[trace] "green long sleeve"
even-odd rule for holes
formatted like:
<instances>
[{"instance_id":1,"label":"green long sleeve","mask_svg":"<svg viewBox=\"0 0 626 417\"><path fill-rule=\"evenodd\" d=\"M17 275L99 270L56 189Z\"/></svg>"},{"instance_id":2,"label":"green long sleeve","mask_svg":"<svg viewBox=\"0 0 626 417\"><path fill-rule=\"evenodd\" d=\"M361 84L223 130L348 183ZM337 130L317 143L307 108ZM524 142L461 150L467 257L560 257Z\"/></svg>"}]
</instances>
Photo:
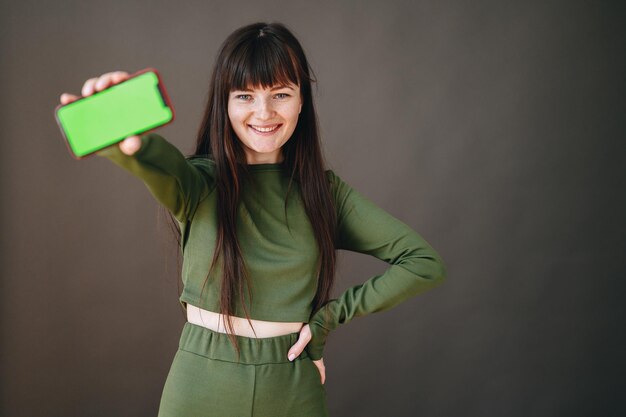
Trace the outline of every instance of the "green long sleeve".
<instances>
[{"instance_id":1,"label":"green long sleeve","mask_svg":"<svg viewBox=\"0 0 626 417\"><path fill-rule=\"evenodd\" d=\"M316 268L319 252L311 224L301 202L299 185L295 184L293 201L288 204L286 215L284 210L289 181L283 163L249 164L254 184L244 183L237 215L237 234L253 286L254 302L245 295L251 319L284 322L308 322L313 336L305 348L313 360L321 359L329 332L357 317L389 309L413 296L439 285L446 276L444 263L438 254L419 234L353 189L331 170L326 170L337 213L338 229L336 248L368 254L391 264L385 272L347 290L337 298L331 300L313 315L312 308L318 283ZM181 248L184 258L182 269L183 291L179 298L183 308L188 303L212 312L219 312L221 283L219 267L207 275L212 255L215 250L219 223L216 191L217 177L215 161L208 155L187 158L174 146L158 134L151 133L141 137L141 148L133 155L125 155L116 144L98 152L143 181L154 197L174 215L181 224ZM238 301L234 315L240 317L246 316Z\"/></svg>"},{"instance_id":2,"label":"green long sleeve","mask_svg":"<svg viewBox=\"0 0 626 417\"><path fill-rule=\"evenodd\" d=\"M140 149L132 155L126 155L119 148L117 143L97 152L97 155L107 158L143 181L146 186L155 199L171 212L179 222L183 223L192 217L200 201L205 197L215 184L214 176L209 174L210 168L205 158L188 159L173 145L155 132L140 136L142 144Z\"/></svg>"},{"instance_id":3,"label":"green long sleeve","mask_svg":"<svg viewBox=\"0 0 626 417\"><path fill-rule=\"evenodd\" d=\"M338 242L337 249L344 249L371 255L392 265L382 274L374 276L365 282L348 289L336 299L332 299L313 315L309 321L312 337L306 348L308 354L314 361L322 358L327 337L329 332L357 317L373 313L385 311L414 296L440 284L446 278L446 268L440 256L421 236L404 223L394 217L353 189L330 170L329 172L337 206L338 224ZM325 309L328 309L330 320L325 320Z\"/></svg>"}]
</instances>

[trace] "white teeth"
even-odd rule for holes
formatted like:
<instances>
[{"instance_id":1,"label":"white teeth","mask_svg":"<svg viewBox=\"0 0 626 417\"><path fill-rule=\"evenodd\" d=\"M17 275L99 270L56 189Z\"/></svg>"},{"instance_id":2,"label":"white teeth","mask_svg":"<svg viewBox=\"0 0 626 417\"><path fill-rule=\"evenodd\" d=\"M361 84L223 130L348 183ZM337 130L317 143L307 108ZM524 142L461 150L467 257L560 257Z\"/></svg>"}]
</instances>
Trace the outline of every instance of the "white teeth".
<instances>
[{"instance_id":1,"label":"white teeth","mask_svg":"<svg viewBox=\"0 0 626 417\"><path fill-rule=\"evenodd\" d=\"M274 130L278 128L278 125L275 126L271 128L265 128L257 127L250 125L252 128L260 132L269 132Z\"/></svg>"}]
</instances>

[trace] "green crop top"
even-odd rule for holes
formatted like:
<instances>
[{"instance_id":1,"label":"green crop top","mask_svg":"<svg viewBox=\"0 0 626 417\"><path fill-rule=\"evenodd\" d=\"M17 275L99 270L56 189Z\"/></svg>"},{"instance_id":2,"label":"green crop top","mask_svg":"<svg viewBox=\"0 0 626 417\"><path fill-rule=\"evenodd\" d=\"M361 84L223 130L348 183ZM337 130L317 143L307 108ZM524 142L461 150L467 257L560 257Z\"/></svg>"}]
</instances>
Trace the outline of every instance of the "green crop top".
<instances>
[{"instance_id":1,"label":"green crop top","mask_svg":"<svg viewBox=\"0 0 626 417\"><path fill-rule=\"evenodd\" d=\"M289 177L284 173L281 163L249 164L256 186L244 186L237 215L237 232L252 285L253 301L251 306L246 291L245 296L250 318L259 320L309 323L313 337L305 349L314 361L322 357L328 333L356 317L387 310L407 299L439 284L446 277L446 268L438 253L416 232L353 189L331 170L326 170L337 212L338 238L336 248L369 254L392 265L385 272L349 289L311 316L317 281L315 266L319 254L312 228L300 199L298 184L293 182L287 210L289 229L286 224L284 205ZM97 152L142 180L154 198L175 216L181 229L181 238L183 291L178 300L186 310L186 303L217 313L221 279L211 279L222 270L218 263L208 280L201 299L200 292L212 259L217 231L215 164L209 157L186 158L178 149L157 133L141 135L142 147L132 156L124 154L116 144ZM324 307L330 310L330 322L324 322ZM243 309L239 304L235 315L245 317Z\"/></svg>"}]
</instances>

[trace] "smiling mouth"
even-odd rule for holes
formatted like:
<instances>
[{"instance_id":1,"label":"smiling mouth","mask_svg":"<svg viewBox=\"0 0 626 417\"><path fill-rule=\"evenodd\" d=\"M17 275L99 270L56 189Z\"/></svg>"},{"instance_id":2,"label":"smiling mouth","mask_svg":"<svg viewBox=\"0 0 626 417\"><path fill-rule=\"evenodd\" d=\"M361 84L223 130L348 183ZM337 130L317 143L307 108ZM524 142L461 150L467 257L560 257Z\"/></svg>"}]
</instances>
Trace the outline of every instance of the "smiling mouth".
<instances>
[{"instance_id":1,"label":"smiling mouth","mask_svg":"<svg viewBox=\"0 0 626 417\"><path fill-rule=\"evenodd\" d=\"M258 133L264 134L271 133L279 129L282 125L283 124L276 124L276 125L269 127L262 127L258 126L248 125L252 130Z\"/></svg>"}]
</instances>

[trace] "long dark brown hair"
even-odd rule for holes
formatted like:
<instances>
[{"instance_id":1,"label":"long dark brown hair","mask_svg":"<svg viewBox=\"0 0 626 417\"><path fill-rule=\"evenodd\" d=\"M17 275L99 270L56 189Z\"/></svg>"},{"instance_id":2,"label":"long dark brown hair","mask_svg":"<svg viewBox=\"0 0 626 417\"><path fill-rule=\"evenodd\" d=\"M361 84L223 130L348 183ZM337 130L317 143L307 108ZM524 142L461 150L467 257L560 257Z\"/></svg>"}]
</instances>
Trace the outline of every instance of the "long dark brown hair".
<instances>
[{"instance_id":1,"label":"long dark brown hair","mask_svg":"<svg viewBox=\"0 0 626 417\"><path fill-rule=\"evenodd\" d=\"M318 284L313 304L312 315L328 302L334 281L336 260L335 243L337 223L335 208L326 175L311 87L316 81L300 43L284 24L259 22L236 29L221 45L211 76L206 107L198 133L195 153L187 158L208 157L215 160L218 228L215 250L201 293L211 271L221 259L222 265L221 291L219 312L224 315L229 337L239 355L239 346L234 331L231 317L235 311L235 296L239 297L248 322L252 325L244 299L244 284L252 301L249 279L236 233L236 215L243 181L250 178L245 153L230 123L228 115L228 98L231 91L254 87L267 87L292 83L300 86L302 107L295 130L282 149L285 174L289 176L288 197L294 180L299 186L301 199L315 235L319 251L316 273ZM166 212L179 248L181 235L178 223L171 213ZM178 252L178 271L180 271L180 250ZM285 214L288 207L285 199Z\"/></svg>"}]
</instances>

